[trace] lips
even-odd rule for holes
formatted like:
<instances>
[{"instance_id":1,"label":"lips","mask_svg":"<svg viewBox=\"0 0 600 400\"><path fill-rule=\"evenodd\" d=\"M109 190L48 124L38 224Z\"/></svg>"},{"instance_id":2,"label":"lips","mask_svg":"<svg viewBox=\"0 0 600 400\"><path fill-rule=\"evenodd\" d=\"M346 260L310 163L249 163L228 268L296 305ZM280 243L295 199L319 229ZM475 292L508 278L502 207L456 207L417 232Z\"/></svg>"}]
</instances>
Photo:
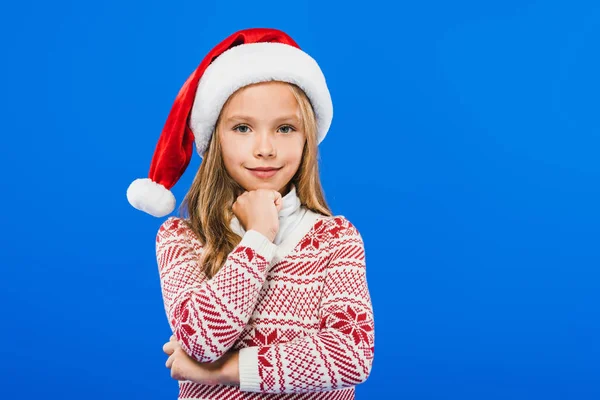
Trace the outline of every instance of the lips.
<instances>
[{"instance_id":1,"label":"lips","mask_svg":"<svg viewBox=\"0 0 600 400\"><path fill-rule=\"evenodd\" d=\"M281 168L267 167L257 167L259 168L247 169L251 172L250 173L259 178L264 178L262 179L270 178L276 174Z\"/></svg>"},{"instance_id":2,"label":"lips","mask_svg":"<svg viewBox=\"0 0 600 400\"><path fill-rule=\"evenodd\" d=\"M269 167L259 167L255 168L247 168L253 171L272 171L280 169L281 168Z\"/></svg>"}]
</instances>

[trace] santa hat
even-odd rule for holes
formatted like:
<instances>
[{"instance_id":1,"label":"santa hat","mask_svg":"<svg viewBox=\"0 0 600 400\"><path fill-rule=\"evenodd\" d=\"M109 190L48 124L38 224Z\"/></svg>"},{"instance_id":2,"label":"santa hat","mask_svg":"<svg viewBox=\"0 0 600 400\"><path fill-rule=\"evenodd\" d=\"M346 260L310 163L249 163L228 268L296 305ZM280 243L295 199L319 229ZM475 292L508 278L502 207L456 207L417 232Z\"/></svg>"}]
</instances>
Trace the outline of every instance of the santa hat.
<instances>
[{"instance_id":1,"label":"santa hat","mask_svg":"<svg viewBox=\"0 0 600 400\"><path fill-rule=\"evenodd\" d=\"M255 28L240 31L231 35L212 49L186 81L177 95L157 144L152 160L148 178L140 178L132 182L127 190L128 201L133 207L156 217L165 216L174 210L176 201L170 189L176 184L190 163L194 143L198 154L202 157L207 147L223 105L234 92L247 85L268 81L281 81L296 84L305 92L313 107L317 123L317 140L319 144L324 139L331 124L333 113L332 101L323 73L314 59L302 50L294 40L284 32L275 29Z\"/></svg>"}]
</instances>

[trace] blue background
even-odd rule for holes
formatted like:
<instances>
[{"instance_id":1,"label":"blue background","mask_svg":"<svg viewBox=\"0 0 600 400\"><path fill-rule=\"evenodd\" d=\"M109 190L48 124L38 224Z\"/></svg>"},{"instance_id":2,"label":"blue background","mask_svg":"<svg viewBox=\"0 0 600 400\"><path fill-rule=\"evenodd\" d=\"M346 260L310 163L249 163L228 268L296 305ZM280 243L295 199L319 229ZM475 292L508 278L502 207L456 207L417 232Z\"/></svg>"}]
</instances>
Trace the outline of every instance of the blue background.
<instances>
[{"instance_id":1,"label":"blue background","mask_svg":"<svg viewBox=\"0 0 600 400\"><path fill-rule=\"evenodd\" d=\"M332 129L320 148L323 185L333 211L350 219L363 234L367 252L368 277L375 313L375 361L369 381L357 387L357 398L447 399L600 399L600 257L599 124L600 5L593 1L426 1L414 2L299 2L183 1L23 2L3 6L0 13L2 118L2 210L0 301L2 305L0 397L4 399L176 399L177 383L170 378L162 346L170 336L161 298L154 248L155 233L162 221L133 209L126 201L125 190L134 178L146 176L154 147L178 89L211 47L238 28L271 27L286 30L320 63L332 91L335 113ZM173 191L180 202L201 160L197 155Z\"/></svg>"}]
</instances>

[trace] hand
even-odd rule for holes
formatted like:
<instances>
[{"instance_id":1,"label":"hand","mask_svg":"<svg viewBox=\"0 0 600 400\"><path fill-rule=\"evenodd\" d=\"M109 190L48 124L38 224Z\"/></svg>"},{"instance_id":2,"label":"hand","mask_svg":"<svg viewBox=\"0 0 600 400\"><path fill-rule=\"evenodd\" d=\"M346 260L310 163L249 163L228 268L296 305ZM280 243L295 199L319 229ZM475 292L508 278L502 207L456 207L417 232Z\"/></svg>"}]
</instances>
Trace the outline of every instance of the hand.
<instances>
[{"instance_id":1,"label":"hand","mask_svg":"<svg viewBox=\"0 0 600 400\"><path fill-rule=\"evenodd\" d=\"M178 380L187 380L206 385L215 385L223 383L226 379L222 377L221 370L224 362L223 358L211 363L200 363L190 357L181 347L174 336L171 336L170 341L163 345L163 351L170 356L166 362L166 367L170 369L172 378Z\"/></svg>"},{"instance_id":2,"label":"hand","mask_svg":"<svg viewBox=\"0 0 600 400\"><path fill-rule=\"evenodd\" d=\"M259 189L245 192L237 198L232 207L232 211L246 231L251 230L256 230L268 238L273 241L279 229L279 212L282 206L282 196L277 190Z\"/></svg>"}]
</instances>

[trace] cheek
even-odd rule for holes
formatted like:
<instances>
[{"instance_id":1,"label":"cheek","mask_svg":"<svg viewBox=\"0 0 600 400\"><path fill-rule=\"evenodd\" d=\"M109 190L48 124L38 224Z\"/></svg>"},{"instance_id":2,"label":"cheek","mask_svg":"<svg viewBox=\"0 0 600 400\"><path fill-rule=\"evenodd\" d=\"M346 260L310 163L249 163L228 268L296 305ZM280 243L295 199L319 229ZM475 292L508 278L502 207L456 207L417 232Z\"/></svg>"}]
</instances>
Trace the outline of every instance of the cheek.
<instances>
[{"instance_id":1,"label":"cheek","mask_svg":"<svg viewBox=\"0 0 600 400\"><path fill-rule=\"evenodd\" d=\"M286 155L286 159L287 157L289 163L296 165L296 166L300 164L302 158L304 143L306 142L302 141L298 141L295 145L287 147Z\"/></svg>"},{"instance_id":2,"label":"cheek","mask_svg":"<svg viewBox=\"0 0 600 400\"><path fill-rule=\"evenodd\" d=\"M239 165L243 161L244 155L243 146L239 146L241 145L231 140L224 139L221 144L221 148L223 160L226 166L232 166Z\"/></svg>"}]
</instances>

